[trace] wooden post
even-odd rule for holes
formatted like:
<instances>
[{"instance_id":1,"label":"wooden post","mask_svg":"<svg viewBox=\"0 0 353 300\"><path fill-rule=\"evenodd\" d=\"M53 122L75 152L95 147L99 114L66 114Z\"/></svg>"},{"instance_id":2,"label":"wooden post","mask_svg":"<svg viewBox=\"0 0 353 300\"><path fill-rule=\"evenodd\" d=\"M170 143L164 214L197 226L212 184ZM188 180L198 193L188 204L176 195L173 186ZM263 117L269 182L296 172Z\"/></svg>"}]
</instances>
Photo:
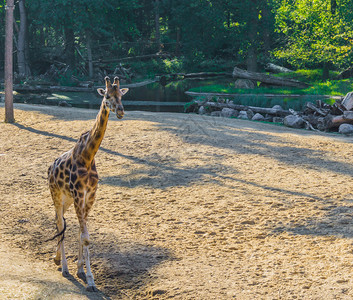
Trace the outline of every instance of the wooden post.
<instances>
[{"instance_id":1,"label":"wooden post","mask_svg":"<svg viewBox=\"0 0 353 300\"><path fill-rule=\"evenodd\" d=\"M5 29L5 80L5 122L10 123L14 123L13 98L13 33L14 11L14 0L8 0L6 4Z\"/></svg>"}]
</instances>

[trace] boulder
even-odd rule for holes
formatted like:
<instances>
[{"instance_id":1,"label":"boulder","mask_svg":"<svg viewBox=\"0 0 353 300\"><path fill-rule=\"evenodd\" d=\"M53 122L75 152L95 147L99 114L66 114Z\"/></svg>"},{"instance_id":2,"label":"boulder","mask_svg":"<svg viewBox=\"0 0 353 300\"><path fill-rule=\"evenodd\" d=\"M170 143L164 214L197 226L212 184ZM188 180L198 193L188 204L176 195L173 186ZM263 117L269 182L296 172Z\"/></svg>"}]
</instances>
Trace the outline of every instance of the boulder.
<instances>
[{"instance_id":1,"label":"boulder","mask_svg":"<svg viewBox=\"0 0 353 300\"><path fill-rule=\"evenodd\" d=\"M72 107L72 105L67 102L68 101L62 100L60 102L59 100L58 106L65 107Z\"/></svg>"},{"instance_id":2,"label":"boulder","mask_svg":"<svg viewBox=\"0 0 353 300\"><path fill-rule=\"evenodd\" d=\"M252 80L246 79L237 79L234 84L235 89L236 88L243 89L253 89L255 88L255 84Z\"/></svg>"},{"instance_id":3,"label":"boulder","mask_svg":"<svg viewBox=\"0 0 353 300\"><path fill-rule=\"evenodd\" d=\"M247 112L248 119L252 119L254 115L254 112L250 109L248 109Z\"/></svg>"},{"instance_id":4,"label":"boulder","mask_svg":"<svg viewBox=\"0 0 353 300\"><path fill-rule=\"evenodd\" d=\"M289 115L284 118L283 123L285 126L295 128L301 128L303 127L305 122L304 121L300 116L293 115Z\"/></svg>"},{"instance_id":5,"label":"boulder","mask_svg":"<svg viewBox=\"0 0 353 300\"><path fill-rule=\"evenodd\" d=\"M233 116L234 116L235 112L235 110L231 108L223 108L221 112L221 116L223 117L227 117L229 118Z\"/></svg>"},{"instance_id":6,"label":"boulder","mask_svg":"<svg viewBox=\"0 0 353 300\"><path fill-rule=\"evenodd\" d=\"M278 110L283 110L283 108L279 105L275 105L271 108L273 109Z\"/></svg>"},{"instance_id":7,"label":"boulder","mask_svg":"<svg viewBox=\"0 0 353 300\"><path fill-rule=\"evenodd\" d=\"M206 110L204 106L200 106L198 113L202 115L202 114L206 114Z\"/></svg>"},{"instance_id":8,"label":"boulder","mask_svg":"<svg viewBox=\"0 0 353 300\"><path fill-rule=\"evenodd\" d=\"M220 117L221 115L221 111L213 111L213 113L212 111L210 115L216 117Z\"/></svg>"},{"instance_id":9,"label":"boulder","mask_svg":"<svg viewBox=\"0 0 353 300\"><path fill-rule=\"evenodd\" d=\"M352 135L353 133L353 125L351 124L341 124L339 127L339 133L347 135Z\"/></svg>"},{"instance_id":10,"label":"boulder","mask_svg":"<svg viewBox=\"0 0 353 300\"><path fill-rule=\"evenodd\" d=\"M264 121L265 120L264 116L259 113L256 113L252 118L253 121Z\"/></svg>"},{"instance_id":11,"label":"boulder","mask_svg":"<svg viewBox=\"0 0 353 300\"><path fill-rule=\"evenodd\" d=\"M238 117L238 118L243 119L248 119L247 111L240 111Z\"/></svg>"},{"instance_id":12,"label":"boulder","mask_svg":"<svg viewBox=\"0 0 353 300\"><path fill-rule=\"evenodd\" d=\"M273 117L272 122L277 123L283 123L283 118L281 117Z\"/></svg>"}]
</instances>

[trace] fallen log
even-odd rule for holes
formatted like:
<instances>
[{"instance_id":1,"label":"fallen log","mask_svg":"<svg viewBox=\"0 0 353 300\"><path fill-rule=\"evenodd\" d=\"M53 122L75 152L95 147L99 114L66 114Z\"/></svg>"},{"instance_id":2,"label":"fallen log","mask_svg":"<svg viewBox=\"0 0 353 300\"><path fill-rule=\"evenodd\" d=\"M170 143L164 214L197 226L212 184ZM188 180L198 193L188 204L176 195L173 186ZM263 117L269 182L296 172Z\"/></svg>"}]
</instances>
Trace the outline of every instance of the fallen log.
<instances>
[{"instance_id":1,"label":"fallen log","mask_svg":"<svg viewBox=\"0 0 353 300\"><path fill-rule=\"evenodd\" d=\"M353 92L350 92L345 95L347 96L345 96L340 104L342 106L346 109L344 110L349 110L353 109Z\"/></svg>"},{"instance_id":2,"label":"fallen log","mask_svg":"<svg viewBox=\"0 0 353 300\"><path fill-rule=\"evenodd\" d=\"M326 109L322 109L315 106L313 103L309 102L307 104L306 102L306 107L313 111L322 116L325 116L329 114L330 110Z\"/></svg>"},{"instance_id":3,"label":"fallen log","mask_svg":"<svg viewBox=\"0 0 353 300\"><path fill-rule=\"evenodd\" d=\"M267 108L250 106L242 105L231 103L225 103L213 102L207 101L209 102L201 101L194 101L200 106L208 106L213 108L217 108L221 109L226 108L231 108L237 110L252 110L254 113L267 114L278 116L286 116L292 114L289 110L285 110L273 108Z\"/></svg>"},{"instance_id":4,"label":"fallen log","mask_svg":"<svg viewBox=\"0 0 353 300\"><path fill-rule=\"evenodd\" d=\"M277 98L275 97L282 98L299 98L304 96L301 94L248 94L220 93L209 93L186 91L185 94L186 94L193 97L193 96L220 97L259 97L259 96L267 98ZM320 95L320 97L324 98L341 99L341 97L340 96ZM316 99L318 95L312 95L312 97L316 97ZM307 95L307 97L309 96L311 95Z\"/></svg>"},{"instance_id":5,"label":"fallen log","mask_svg":"<svg viewBox=\"0 0 353 300\"><path fill-rule=\"evenodd\" d=\"M349 124L353 124L353 112L351 111L344 111L343 115L336 116L332 115L329 115L324 118L325 127L328 129L337 128L342 124L346 124L345 123Z\"/></svg>"},{"instance_id":6,"label":"fallen log","mask_svg":"<svg viewBox=\"0 0 353 300\"><path fill-rule=\"evenodd\" d=\"M164 53L157 53L155 54L143 55L139 56L127 57L122 58L104 59L93 61L93 63L107 63L124 61L137 60L142 60L156 58L162 58L160 59L170 58L171 56L170 54Z\"/></svg>"},{"instance_id":7,"label":"fallen log","mask_svg":"<svg viewBox=\"0 0 353 300\"><path fill-rule=\"evenodd\" d=\"M200 72L198 73L178 73L177 75L183 76L185 78L203 78L212 77L225 76L232 77L232 73L228 72Z\"/></svg>"},{"instance_id":8,"label":"fallen log","mask_svg":"<svg viewBox=\"0 0 353 300\"><path fill-rule=\"evenodd\" d=\"M101 87L103 86L95 86L79 87L61 86L57 86L35 85L14 85L14 90L18 92L22 92L26 93L31 92L37 93L42 92L46 93L57 92L92 92L96 91L96 89ZM144 86L157 81L158 80L147 80L145 81L136 83L128 84L121 84L121 87L132 88L134 88Z\"/></svg>"},{"instance_id":9,"label":"fallen log","mask_svg":"<svg viewBox=\"0 0 353 300\"><path fill-rule=\"evenodd\" d=\"M14 90L18 92L43 92L47 93L56 92L90 92L94 91L94 87L79 87L59 86L55 86L35 85L14 85Z\"/></svg>"},{"instance_id":10,"label":"fallen log","mask_svg":"<svg viewBox=\"0 0 353 300\"><path fill-rule=\"evenodd\" d=\"M269 84L280 86L287 86L300 88L304 88L309 87L309 85L305 83L296 80L283 78L281 77L277 77L260 73L243 70L239 68L235 67L232 74L234 78L242 78L257 81L263 82Z\"/></svg>"},{"instance_id":11,"label":"fallen log","mask_svg":"<svg viewBox=\"0 0 353 300\"><path fill-rule=\"evenodd\" d=\"M268 63L267 65L266 63L265 69L272 72L277 73L289 73L294 72L294 71L284 67L280 66L277 65L272 63Z\"/></svg>"}]
</instances>

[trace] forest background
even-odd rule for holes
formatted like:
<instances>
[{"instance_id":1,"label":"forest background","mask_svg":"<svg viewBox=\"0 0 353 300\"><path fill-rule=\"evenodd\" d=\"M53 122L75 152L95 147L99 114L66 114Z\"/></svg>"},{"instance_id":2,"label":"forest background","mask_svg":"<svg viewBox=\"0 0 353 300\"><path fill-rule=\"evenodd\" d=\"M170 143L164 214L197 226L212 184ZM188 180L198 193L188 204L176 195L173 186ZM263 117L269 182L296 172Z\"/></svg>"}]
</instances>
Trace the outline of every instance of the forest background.
<instances>
[{"instance_id":1,"label":"forest background","mask_svg":"<svg viewBox=\"0 0 353 300\"><path fill-rule=\"evenodd\" d=\"M141 77L154 76L158 74L203 71L231 71L235 65L250 71L262 71L267 63L271 62L293 69L320 70L320 79L324 81L330 78L330 70L339 72L351 68L353 57L352 47L353 33L353 0L270 0L266 1L254 0L245 1L239 0L118 0L58 0L54 1L20 0L15 3L15 70L20 77L44 74L48 71L53 63L64 63L68 68L60 80L61 84L68 83L73 75L83 80L94 75L96 65L102 62L113 69L118 59L126 58L120 62L124 67L132 69L132 73ZM4 20L0 28L0 69L4 64ZM0 19L5 20L6 0L0 4ZM131 57L150 57L150 59L127 60Z\"/></svg>"}]
</instances>

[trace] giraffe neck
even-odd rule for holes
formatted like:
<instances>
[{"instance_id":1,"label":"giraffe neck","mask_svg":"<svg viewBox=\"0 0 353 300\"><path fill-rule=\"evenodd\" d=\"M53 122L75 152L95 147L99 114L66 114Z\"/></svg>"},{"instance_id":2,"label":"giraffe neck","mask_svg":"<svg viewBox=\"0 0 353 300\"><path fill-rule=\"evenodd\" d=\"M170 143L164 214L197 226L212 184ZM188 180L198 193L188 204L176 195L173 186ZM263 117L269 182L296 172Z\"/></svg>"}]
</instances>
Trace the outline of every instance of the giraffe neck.
<instances>
[{"instance_id":1,"label":"giraffe neck","mask_svg":"<svg viewBox=\"0 0 353 300\"><path fill-rule=\"evenodd\" d=\"M91 165L104 137L105 132L107 125L110 110L107 106L103 100L101 106L96 118L93 128L87 133L82 135L81 140L83 137L83 146L79 147L83 150L81 152L81 156L84 160L86 165L87 166Z\"/></svg>"}]
</instances>

